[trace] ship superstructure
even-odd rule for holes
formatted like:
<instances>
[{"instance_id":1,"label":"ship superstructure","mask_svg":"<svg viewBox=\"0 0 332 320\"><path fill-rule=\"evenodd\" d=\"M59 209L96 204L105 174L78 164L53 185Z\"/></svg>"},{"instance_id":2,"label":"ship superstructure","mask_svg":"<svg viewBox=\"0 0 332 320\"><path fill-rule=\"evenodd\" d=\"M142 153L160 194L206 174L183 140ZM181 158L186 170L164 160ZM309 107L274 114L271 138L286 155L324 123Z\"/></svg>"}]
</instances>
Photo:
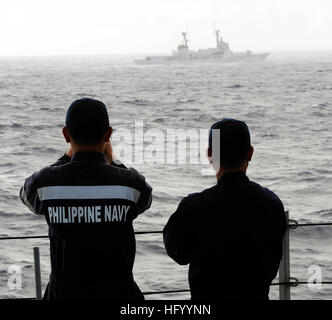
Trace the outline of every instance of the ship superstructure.
<instances>
[{"instance_id":1,"label":"ship superstructure","mask_svg":"<svg viewBox=\"0 0 332 320\"><path fill-rule=\"evenodd\" d=\"M182 43L178 45L177 50L172 51L172 55L166 56L148 56L144 59L138 60L133 61L138 64L159 64L182 63L207 62L233 62L246 61L250 62L255 61L262 61L266 59L269 53L254 54L249 50L242 52L235 52L231 51L228 43L224 41L220 35L220 31L215 29L216 44L215 48L200 49L196 51L189 49L188 43L189 41L187 32L182 32Z\"/></svg>"}]
</instances>

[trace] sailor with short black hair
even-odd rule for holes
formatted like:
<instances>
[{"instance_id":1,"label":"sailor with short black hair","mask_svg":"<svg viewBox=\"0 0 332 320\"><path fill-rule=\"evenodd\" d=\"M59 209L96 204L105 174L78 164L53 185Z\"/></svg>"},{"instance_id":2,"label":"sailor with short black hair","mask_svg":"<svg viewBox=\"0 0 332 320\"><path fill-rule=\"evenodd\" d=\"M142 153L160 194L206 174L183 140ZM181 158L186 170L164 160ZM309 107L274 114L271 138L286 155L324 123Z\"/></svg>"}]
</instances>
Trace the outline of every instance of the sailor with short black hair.
<instances>
[{"instance_id":1,"label":"sailor with short black hair","mask_svg":"<svg viewBox=\"0 0 332 320\"><path fill-rule=\"evenodd\" d=\"M164 229L164 242L168 255L178 263L182 265L189 264L189 282L192 300L198 300L228 299L263 300L268 299L269 289L272 280L276 277L283 250L283 237L287 227L287 223L282 202L276 194L252 181L247 177L246 172L253 155L254 150L252 146L248 126L242 121L225 118L211 126L209 138L208 158L216 174L217 184L200 192L191 194L182 199L177 209L170 218Z\"/></svg>"},{"instance_id":2,"label":"sailor with short black hair","mask_svg":"<svg viewBox=\"0 0 332 320\"><path fill-rule=\"evenodd\" d=\"M135 257L135 237L132 223L135 218L150 207L152 199L152 189L141 174L132 168L127 169L124 165L115 160L110 140L113 129L110 125L106 106L100 101L88 97L73 102L67 112L65 125L62 130L66 142L71 144L68 152L54 164L44 168L27 178L20 192L20 197L25 205L34 213L44 215L49 226L51 265L51 273L44 299L52 300L85 299L111 299L139 301L145 299L134 280L132 270Z\"/></svg>"}]
</instances>

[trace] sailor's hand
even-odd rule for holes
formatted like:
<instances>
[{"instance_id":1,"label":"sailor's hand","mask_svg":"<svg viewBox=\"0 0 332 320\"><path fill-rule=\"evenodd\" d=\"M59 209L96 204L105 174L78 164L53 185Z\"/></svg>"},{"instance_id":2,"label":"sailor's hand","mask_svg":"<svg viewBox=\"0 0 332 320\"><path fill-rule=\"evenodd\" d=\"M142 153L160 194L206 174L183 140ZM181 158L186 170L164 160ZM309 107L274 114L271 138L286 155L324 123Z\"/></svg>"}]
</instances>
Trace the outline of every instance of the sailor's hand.
<instances>
[{"instance_id":1,"label":"sailor's hand","mask_svg":"<svg viewBox=\"0 0 332 320\"><path fill-rule=\"evenodd\" d=\"M105 157L108 163L112 163L114 160L114 156L112 146L110 141L109 141L105 143L104 152Z\"/></svg>"},{"instance_id":2,"label":"sailor's hand","mask_svg":"<svg viewBox=\"0 0 332 320\"><path fill-rule=\"evenodd\" d=\"M71 146L70 147L66 153L71 159L74 153Z\"/></svg>"}]
</instances>

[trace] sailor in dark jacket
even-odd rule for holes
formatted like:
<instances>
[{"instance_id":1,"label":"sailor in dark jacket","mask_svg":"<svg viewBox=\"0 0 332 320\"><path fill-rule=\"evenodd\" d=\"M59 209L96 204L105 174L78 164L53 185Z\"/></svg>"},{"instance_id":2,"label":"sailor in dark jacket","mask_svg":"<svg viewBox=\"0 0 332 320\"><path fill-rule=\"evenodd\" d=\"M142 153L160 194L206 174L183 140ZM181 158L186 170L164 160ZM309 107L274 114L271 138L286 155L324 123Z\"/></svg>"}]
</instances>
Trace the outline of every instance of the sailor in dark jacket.
<instances>
[{"instance_id":1,"label":"sailor in dark jacket","mask_svg":"<svg viewBox=\"0 0 332 320\"><path fill-rule=\"evenodd\" d=\"M181 201L176 211L170 218L164 229L164 242L168 255L181 265L189 264L189 282L192 299L255 299L264 300L268 299L269 289L270 284L277 274L280 261L282 257L282 243L287 224L283 205L278 196L271 191L250 180L245 173L254 150L251 145L249 130L245 123L234 119L222 119L211 127L209 139L208 157L217 174L217 184L199 193L190 194Z\"/></svg>"},{"instance_id":2,"label":"sailor in dark jacket","mask_svg":"<svg viewBox=\"0 0 332 320\"><path fill-rule=\"evenodd\" d=\"M44 296L45 299L98 299L143 300L143 296L134 280L132 272L135 256L135 237L132 222L141 213L150 207L152 188L145 182L145 178L134 169L128 169L120 163L115 163L110 142L112 129L109 125L107 109L103 103L93 99L85 98L73 102L67 112L66 125L63 129L63 134L67 142L71 144L70 150L52 166L47 166L26 179L25 183L20 192L20 196L25 205L34 213L44 215L49 226L51 265L51 273L48 287Z\"/></svg>"}]
</instances>

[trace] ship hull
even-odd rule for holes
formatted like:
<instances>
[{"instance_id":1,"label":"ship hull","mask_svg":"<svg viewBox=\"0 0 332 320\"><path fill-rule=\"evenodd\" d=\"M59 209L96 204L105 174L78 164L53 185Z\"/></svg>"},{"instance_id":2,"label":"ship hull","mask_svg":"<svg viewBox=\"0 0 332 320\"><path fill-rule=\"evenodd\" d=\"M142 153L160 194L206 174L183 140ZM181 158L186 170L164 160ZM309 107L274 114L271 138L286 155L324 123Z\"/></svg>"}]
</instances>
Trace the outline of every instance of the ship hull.
<instances>
[{"instance_id":1,"label":"ship hull","mask_svg":"<svg viewBox=\"0 0 332 320\"><path fill-rule=\"evenodd\" d=\"M171 64L182 64L205 63L220 63L243 62L255 62L264 61L268 57L269 53L264 53L260 54L256 54L246 55L236 54L228 56L218 57L219 56L211 57L194 57L182 58L175 56L164 56L148 57L145 59L138 60L134 60L134 63L141 65L148 65Z\"/></svg>"}]
</instances>

